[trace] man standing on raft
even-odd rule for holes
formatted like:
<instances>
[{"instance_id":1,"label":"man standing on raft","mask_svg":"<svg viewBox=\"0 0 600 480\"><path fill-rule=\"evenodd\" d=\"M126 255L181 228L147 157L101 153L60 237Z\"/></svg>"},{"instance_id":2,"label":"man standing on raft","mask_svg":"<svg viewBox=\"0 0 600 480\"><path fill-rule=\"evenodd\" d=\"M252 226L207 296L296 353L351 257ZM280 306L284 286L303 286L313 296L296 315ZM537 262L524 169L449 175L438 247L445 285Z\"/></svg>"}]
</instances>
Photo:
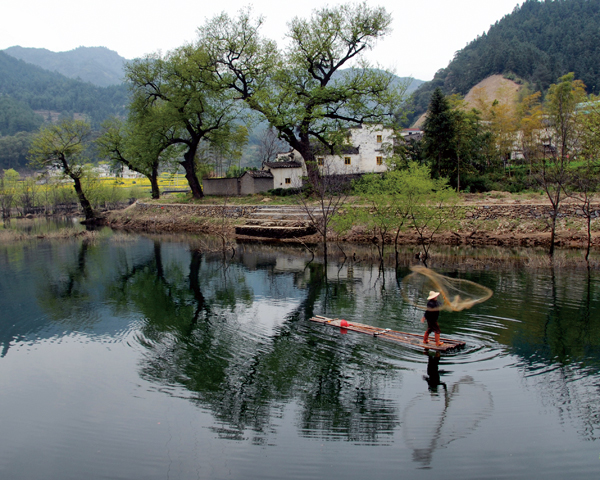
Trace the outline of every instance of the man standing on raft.
<instances>
[{"instance_id":1,"label":"man standing on raft","mask_svg":"<svg viewBox=\"0 0 600 480\"><path fill-rule=\"evenodd\" d=\"M428 339L431 332L435 332L435 340L436 346L441 346L440 337L441 331L438 324L439 312L439 305L437 301L440 292L430 291L427 300L427 308L420 322L424 323L426 319L428 327L424 335L423 342L424 344L428 344Z\"/></svg>"}]
</instances>

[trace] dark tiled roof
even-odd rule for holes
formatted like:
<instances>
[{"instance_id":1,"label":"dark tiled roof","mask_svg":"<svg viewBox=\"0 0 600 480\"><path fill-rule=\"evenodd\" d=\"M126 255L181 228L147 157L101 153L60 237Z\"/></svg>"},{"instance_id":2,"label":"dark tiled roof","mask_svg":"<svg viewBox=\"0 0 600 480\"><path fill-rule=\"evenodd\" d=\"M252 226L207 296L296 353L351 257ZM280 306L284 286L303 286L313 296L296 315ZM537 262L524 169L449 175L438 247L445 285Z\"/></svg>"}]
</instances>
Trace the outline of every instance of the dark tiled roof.
<instances>
[{"instance_id":1,"label":"dark tiled roof","mask_svg":"<svg viewBox=\"0 0 600 480\"><path fill-rule=\"evenodd\" d=\"M424 135L423 133L413 133L415 134L408 135L401 138L401 141L405 142L414 142L422 140Z\"/></svg>"},{"instance_id":2,"label":"dark tiled roof","mask_svg":"<svg viewBox=\"0 0 600 480\"><path fill-rule=\"evenodd\" d=\"M301 163L296 161L282 161L278 162L265 162L265 166L269 168L275 168L273 169L282 168L301 168Z\"/></svg>"},{"instance_id":3,"label":"dark tiled roof","mask_svg":"<svg viewBox=\"0 0 600 480\"><path fill-rule=\"evenodd\" d=\"M269 171L261 170L249 170L244 173L254 178L273 178L273 174Z\"/></svg>"}]
</instances>

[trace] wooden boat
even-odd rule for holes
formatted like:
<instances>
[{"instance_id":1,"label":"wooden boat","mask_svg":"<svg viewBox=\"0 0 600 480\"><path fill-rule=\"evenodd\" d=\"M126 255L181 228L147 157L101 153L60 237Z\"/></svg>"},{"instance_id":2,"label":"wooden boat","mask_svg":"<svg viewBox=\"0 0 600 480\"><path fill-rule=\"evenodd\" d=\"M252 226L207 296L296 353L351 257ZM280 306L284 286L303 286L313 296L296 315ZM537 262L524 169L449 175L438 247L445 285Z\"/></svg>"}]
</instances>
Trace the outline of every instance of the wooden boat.
<instances>
[{"instance_id":1,"label":"wooden boat","mask_svg":"<svg viewBox=\"0 0 600 480\"><path fill-rule=\"evenodd\" d=\"M443 352L463 347L465 346L465 342L446 338L439 338L443 343L439 346L436 345L432 334L428 344L423 344L423 334L415 334L392 330L388 328L384 329L355 322L347 322L347 326L342 324L343 319L332 319L318 315L309 319L312 321L355 332L367 334L380 338L400 343L415 348L421 348Z\"/></svg>"}]
</instances>

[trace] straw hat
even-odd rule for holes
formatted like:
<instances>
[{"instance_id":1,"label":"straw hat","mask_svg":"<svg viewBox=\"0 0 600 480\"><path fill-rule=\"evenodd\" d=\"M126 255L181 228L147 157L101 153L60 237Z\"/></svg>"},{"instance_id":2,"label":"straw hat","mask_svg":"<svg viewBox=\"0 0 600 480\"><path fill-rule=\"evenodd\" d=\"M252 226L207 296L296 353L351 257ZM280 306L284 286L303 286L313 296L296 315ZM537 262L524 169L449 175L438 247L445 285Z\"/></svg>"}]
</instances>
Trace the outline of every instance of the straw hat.
<instances>
[{"instance_id":1,"label":"straw hat","mask_svg":"<svg viewBox=\"0 0 600 480\"><path fill-rule=\"evenodd\" d=\"M432 291L429 292L429 297L428 295L427 300L430 300L436 298L438 295L439 297L440 292Z\"/></svg>"}]
</instances>

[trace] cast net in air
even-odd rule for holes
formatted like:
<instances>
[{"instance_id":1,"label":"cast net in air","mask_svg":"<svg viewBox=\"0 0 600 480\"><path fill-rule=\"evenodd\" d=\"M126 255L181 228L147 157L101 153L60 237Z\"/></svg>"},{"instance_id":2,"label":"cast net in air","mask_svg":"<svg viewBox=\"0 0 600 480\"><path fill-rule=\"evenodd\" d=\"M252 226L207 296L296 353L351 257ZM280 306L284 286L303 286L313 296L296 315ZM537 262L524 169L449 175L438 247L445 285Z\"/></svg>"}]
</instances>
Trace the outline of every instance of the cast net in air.
<instances>
[{"instance_id":1,"label":"cast net in air","mask_svg":"<svg viewBox=\"0 0 600 480\"><path fill-rule=\"evenodd\" d=\"M438 310L459 311L469 308L492 297L493 291L488 288L468 280L448 277L437 273L431 269L421 266L412 266L410 274L405 277L402 282L402 293L405 300L420 309L426 309L428 295L432 291L441 292L437 299L438 305Z\"/></svg>"}]
</instances>

